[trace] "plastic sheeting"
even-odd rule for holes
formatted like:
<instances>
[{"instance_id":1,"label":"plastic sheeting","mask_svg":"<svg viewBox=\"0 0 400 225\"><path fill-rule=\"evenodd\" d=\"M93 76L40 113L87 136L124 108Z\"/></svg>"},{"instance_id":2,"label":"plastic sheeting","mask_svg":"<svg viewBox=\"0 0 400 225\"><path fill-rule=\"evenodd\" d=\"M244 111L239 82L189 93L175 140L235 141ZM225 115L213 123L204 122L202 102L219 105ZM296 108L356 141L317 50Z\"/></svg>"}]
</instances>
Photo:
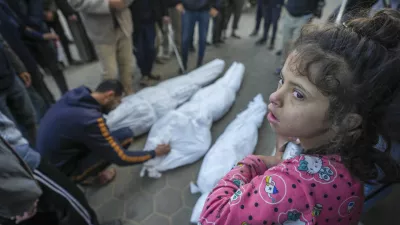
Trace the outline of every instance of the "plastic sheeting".
<instances>
[{"instance_id":1,"label":"plastic sheeting","mask_svg":"<svg viewBox=\"0 0 400 225\"><path fill-rule=\"evenodd\" d=\"M194 193L201 192L202 196L198 200L193 210L191 220L192 224L198 221L206 199L208 195L223 176L229 172L234 165L248 155L253 153L258 140L258 129L262 124L264 118L267 111L267 106L259 93L249 105L247 109L238 115L234 121L232 121L210 150L205 157L200 170L197 181L197 186L192 183L191 186L191 192Z\"/></svg>"},{"instance_id":2,"label":"plastic sheeting","mask_svg":"<svg viewBox=\"0 0 400 225\"><path fill-rule=\"evenodd\" d=\"M193 71L186 75L181 76L162 82L156 86L145 88L136 94L125 97L120 105L107 116L107 124L112 132L113 131L125 127L129 127L136 137L149 131L151 127L156 121L188 100L202 87L214 81L224 69L225 62L223 60L217 59Z\"/></svg>"},{"instance_id":3,"label":"plastic sheeting","mask_svg":"<svg viewBox=\"0 0 400 225\"><path fill-rule=\"evenodd\" d=\"M140 175L143 176L147 173L149 177L157 178L161 177L161 172L195 162L205 154L211 145L211 134L210 129L213 121L222 117L231 107L235 99L235 94L239 89L243 78L244 70L244 66L239 63L234 63L221 79L215 83L199 91L197 97L193 96L191 100L175 110L170 112L155 123L150 132L144 149L153 149L160 144L170 144L171 148L171 152L166 156L156 158L144 163L143 168Z\"/></svg>"}]
</instances>

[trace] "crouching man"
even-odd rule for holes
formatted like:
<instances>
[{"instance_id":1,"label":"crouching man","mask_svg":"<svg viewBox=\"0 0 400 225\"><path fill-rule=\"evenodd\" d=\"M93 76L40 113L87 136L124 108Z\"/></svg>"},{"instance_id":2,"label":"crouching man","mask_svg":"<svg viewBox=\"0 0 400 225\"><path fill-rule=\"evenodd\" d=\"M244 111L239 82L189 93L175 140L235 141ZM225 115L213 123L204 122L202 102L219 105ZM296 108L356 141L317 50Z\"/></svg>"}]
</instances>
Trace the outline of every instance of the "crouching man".
<instances>
[{"instance_id":1,"label":"crouching man","mask_svg":"<svg viewBox=\"0 0 400 225\"><path fill-rule=\"evenodd\" d=\"M102 115L116 108L119 105L124 94L124 90L122 84L117 80L104 80L93 93L89 88L83 86L75 89L67 93L55 104L50 109L42 120L39 128L37 142L37 148L40 153L49 160L74 181L86 185L90 185L94 184L101 185L107 184L113 180L116 174L116 169L106 169L109 165L113 163L121 166L125 166L142 163L157 156L161 156L169 153L170 149L169 145L159 145L155 150L149 151L127 151L126 148L131 144L133 135L132 131L127 128L123 128L112 133L111 134Z\"/></svg>"}]
</instances>

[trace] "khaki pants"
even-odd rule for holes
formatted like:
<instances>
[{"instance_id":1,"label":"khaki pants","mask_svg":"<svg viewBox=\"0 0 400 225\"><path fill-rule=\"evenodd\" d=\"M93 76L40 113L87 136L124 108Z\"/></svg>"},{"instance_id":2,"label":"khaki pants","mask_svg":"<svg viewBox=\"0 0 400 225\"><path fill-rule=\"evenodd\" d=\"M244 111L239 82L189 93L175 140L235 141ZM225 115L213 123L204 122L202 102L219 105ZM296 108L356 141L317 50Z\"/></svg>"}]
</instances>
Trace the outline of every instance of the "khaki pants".
<instances>
[{"instance_id":1,"label":"khaki pants","mask_svg":"<svg viewBox=\"0 0 400 225\"><path fill-rule=\"evenodd\" d=\"M171 23L174 33L174 40L176 45L179 51L181 48L182 30L182 15L174 8L170 8L169 10L169 14L171 19Z\"/></svg>"},{"instance_id":2,"label":"khaki pants","mask_svg":"<svg viewBox=\"0 0 400 225\"><path fill-rule=\"evenodd\" d=\"M130 36L128 37L123 33L121 29L116 29L116 42L112 44L96 44L95 48L100 60L102 67L103 67L104 79L114 79L118 77L118 73L120 75L120 79L124 87L127 94L131 94L133 91L132 84L133 86L132 80L134 68L135 60L133 56L133 50L132 37Z\"/></svg>"}]
</instances>

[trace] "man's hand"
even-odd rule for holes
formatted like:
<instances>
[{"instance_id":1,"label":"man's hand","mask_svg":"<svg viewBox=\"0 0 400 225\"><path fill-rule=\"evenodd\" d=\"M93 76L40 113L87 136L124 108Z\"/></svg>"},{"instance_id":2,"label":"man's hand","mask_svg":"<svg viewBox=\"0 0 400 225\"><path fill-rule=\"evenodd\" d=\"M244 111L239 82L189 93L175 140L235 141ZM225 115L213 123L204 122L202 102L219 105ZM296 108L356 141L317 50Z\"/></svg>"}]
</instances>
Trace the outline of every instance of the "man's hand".
<instances>
[{"instance_id":1,"label":"man's hand","mask_svg":"<svg viewBox=\"0 0 400 225\"><path fill-rule=\"evenodd\" d=\"M68 20L73 21L77 21L78 19L77 15L75 14L71 14L73 15L68 16Z\"/></svg>"},{"instance_id":2,"label":"man's hand","mask_svg":"<svg viewBox=\"0 0 400 225\"><path fill-rule=\"evenodd\" d=\"M37 209L38 199L34 204L29 211L25 212L23 215L19 215L15 217L15 223L18 224L31 218L36 215Z\"/></svg>"},{"instance_id":3,"label":"man's hand","mask_svg":"<svg viewBox=\"0 0 400 225\"><path fill-rule=\"evenodd\" d=\"M59 36L57 34L53 33L45 33L44 35L43 33L43 38L46 40L58 40L59 38Z\"/></svg>"},{"instance_id":4,"label":"man's hand","mask_svg":"<svg viewBox=\"0 0 400 225\"><path fill-rule=\"evenodd\" d=\"M186 11L185 10L184 7L182 3L180 3L175 6L175 7L178 12L182 14Z\"/></svg>"},{"instance_id":5,"label":"man's hand","mask_svg":"<svg viewBox=\"0 0 400 225\"><path fill-rule=\"evenodd\" d=\"M166 144L161 144L160 146L159 144L155 150L156 156L162 156L168 154L171 150L170 146Z\"/></svg>"},{"instance_id":6,"label":"man's hand","mask_svg":"<svg viewBox=\"0 0 400 225\"><path fill-rule=\"evenodd\" d=\"M46 11L44 12L45 16L45 20L50 22L54 20L54 12L50 11Z\"/></svg>"},{"instance_id":7,"label":"man's hand","mask_svg":"<svg viewBox=\"0 0 400 225\"><path fill-rule=\"evenodd\" d=\"M209 13L211 16L211 17L215 18L218 14L219 13L217 9L215 8L211 8Z\"/></svg>"},{"instance_id":8,"label":"man's hand","mask_svg":"<svg viewBox=\"0 0 400 225\"><path fill-rule=\"evenodd\" d=\"M169 24L171 20L169 16L164 16L163 19L163 23L165 24Z\"/></svg>"},{"instance_id":9,"label":"man's hand","mask_svg":"<svg viewBox=\"0 0 400 225\"><path fill-rule=\"evenodd\" d=\"M109 2L109 4L110 8L120 10L120 9L124 9L126 6L125 2L123 1L125 0L108 0Z\"/></svg>"},{"instance_id":10,"label":"man's hand","mask_svg":"<svg viewBox=\"0 0 400 225\"><path fill-rule=\"evenodd\" d=\"M24 72L20 74L19 75L19 76L23 81L25 85L25 87L30 87L31 83L31 76L28 72Z\"/></svg>"}]
</instances>

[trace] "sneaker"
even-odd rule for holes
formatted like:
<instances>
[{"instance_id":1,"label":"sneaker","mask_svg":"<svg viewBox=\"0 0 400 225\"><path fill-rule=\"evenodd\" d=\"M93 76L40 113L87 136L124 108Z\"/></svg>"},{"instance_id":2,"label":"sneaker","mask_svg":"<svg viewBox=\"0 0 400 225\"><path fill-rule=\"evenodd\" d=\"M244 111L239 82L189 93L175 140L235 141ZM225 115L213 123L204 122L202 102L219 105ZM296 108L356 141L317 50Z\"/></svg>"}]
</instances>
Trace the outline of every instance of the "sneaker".
<instances>
[{"instance_id":1,"label":"sneaker","mask_svg":"<svg viewBox=\"0 0 400 225\"><path fill-rule=\"evenodd\" d=\"M269 44L268 50L272 51L274 49L274 45L272 43L270 46Z\"/></svg>"}]
</instances>

